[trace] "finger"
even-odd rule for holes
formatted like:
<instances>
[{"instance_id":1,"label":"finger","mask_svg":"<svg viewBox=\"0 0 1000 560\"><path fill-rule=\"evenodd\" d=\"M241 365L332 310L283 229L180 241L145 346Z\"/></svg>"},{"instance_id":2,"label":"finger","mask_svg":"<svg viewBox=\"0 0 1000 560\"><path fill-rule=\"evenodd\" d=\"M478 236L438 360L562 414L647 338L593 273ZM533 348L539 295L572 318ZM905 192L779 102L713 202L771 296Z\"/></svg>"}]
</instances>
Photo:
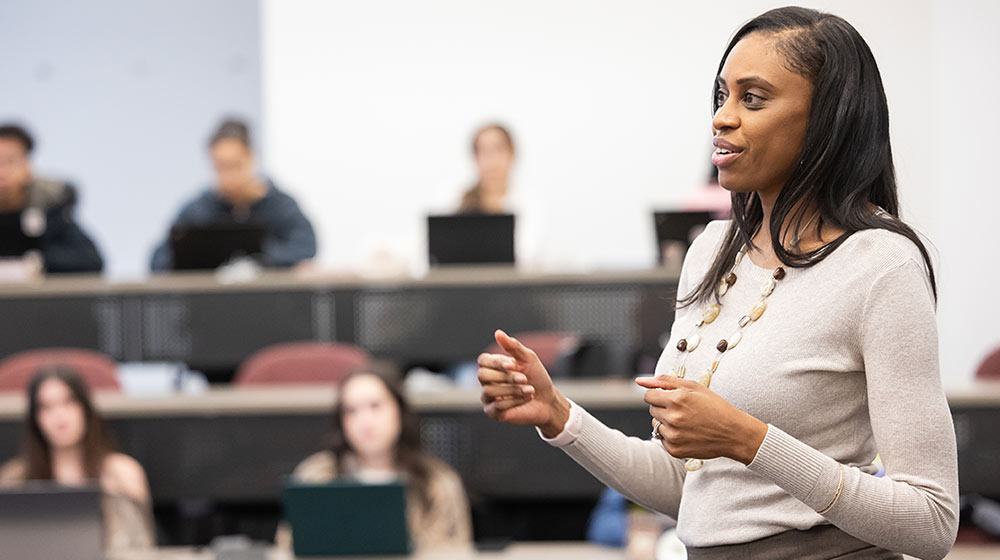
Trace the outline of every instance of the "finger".
<instances>
[{"instance_id":1,"label":"finger","mask_svg":"<svg viewBox=\"0 0 1000 560\"><path fill-rule=\"evenodd\" d=\"M670 375L661 375L654 377L639 377L634 380L640 386L649 389L679 390L697 391L704 387L697 382L689 379L684 379Z\"/></svg>"},{"instance_id":2,"label":"finger","mask_svg":"<svg viewBox=\"0 0 1000 560\"><path fill-rule=\"evenodd\" d=\"M484 404L483 410L491 418L497 419L500 414L512 408L525 404L531 400L530 396L525 398L511 398L492 401Z\"/></svg>"},{"instance_id":3,"label":"finger","mask_svg":"<svg viewBox=\"0 0 1000 560\"><path fill-rule=\"evenodd\" d=\"M478 379L481 385L493 383L504 383L527 384L527 377L522 373L512 373L505 371L481 367L478 371Z\"/></svg>"},{"instance_id":4,"label":"finger","mask_svg":"<svg viewBox=\"0 0 1000 560\"><path fill-rule=\"evenodd\" d=\"M480 367L487 367L493 369L509 371L517 369L517 363L515 359L510 356L499 354L482 353L478 358L477 362Z\"/></svg>"},{"instance_id":5,"label":"finger","mask_svg":"<svg viewBox=\"0 0 1000 560\"><path fill-rule=\"evenodd\" d=\"M534 353L517 340L509 336L502 330L498 329L495 333L495 339L499 346L506 352L518 360L527 362L535 359Z\"/></svg>"},{"instance_id":6,"label":"finger","mask_svg":"<svg viewBox=\"0 0 1000 560\"><path fill-rule=\"evenodd\" d=\"M534 388L529 385L505 384L490 384L482 386L482 394L486 397L492 400L502 397L521 397L525 395L529 395L534 393Z\"/></svg>"},{"instance_id":7,"label":"finger","mask_svg":"<svg viewBox=\"0 0 1000 560\"><path fill-rule=\"evenodd\" d=\"M676 392L657 389L649 389L644 392L643 401L648 404L663 409L665 409L675 404Z\"/></svg>"}]
</instances>

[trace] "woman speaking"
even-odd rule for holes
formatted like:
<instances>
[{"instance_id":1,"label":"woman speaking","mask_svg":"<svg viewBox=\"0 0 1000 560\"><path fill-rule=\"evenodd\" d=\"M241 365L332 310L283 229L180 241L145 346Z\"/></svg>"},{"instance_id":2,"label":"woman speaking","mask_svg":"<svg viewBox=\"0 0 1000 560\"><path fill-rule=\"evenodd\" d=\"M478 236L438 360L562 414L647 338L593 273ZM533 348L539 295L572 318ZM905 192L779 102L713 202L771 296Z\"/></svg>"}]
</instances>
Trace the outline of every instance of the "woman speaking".
<instances>
[{"instance_id":1,"label":"woman speaking","mask_svg":"<svg viewBox=\"0 0 1000 560\"><path fill-rule=\"evenodd\" d=\"M956 448L954 430L939 378L935 315L936 285L928 252L914 231L901 221L890 144L887 102L874 56L858 32L840 17L800 8L780 8L751 20L736 33L722 57L713 89L714 164L718 167L720 184L732 193L732 220L712 223L690 248L679 279L679 296L670 342L659 361L655 377L639 378L652 418L652 439L643 441L607 427L559 393L533 352L499 330L495 338L508 355L484 354L478 360L484 412L499 421L537 426L541 435L610 486L648 508L674 516L690 559L755 558L793 559L944 557L954 542L958 520ZM878 453L885 465L885 477L874 477Z\"/></svg>"}]
</instances>

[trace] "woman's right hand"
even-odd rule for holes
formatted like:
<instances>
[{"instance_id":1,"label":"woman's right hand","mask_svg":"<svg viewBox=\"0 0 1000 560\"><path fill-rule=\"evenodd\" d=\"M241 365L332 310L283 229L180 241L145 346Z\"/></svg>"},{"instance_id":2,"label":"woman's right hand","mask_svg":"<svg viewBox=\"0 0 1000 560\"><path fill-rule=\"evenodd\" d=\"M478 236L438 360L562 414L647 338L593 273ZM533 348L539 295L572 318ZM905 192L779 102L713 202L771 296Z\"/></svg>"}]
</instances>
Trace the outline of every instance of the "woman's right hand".
<instances>
[{"instance_id":1,"label":"woman's right hand","mask_svg":"<svg viewBox=\"0 0 1000 560\"><path fill-rule=\"evenodd\" d=\"M569 416L570 403L554 386L548 373L535 353L501 330L496 330L495 335L496 342L508 355L483 353L478 360L478 378L482 388L481 399L484 405L484 412L490 417L503 422L519 425L533 425L538 427L546 437L554 437L562 431Z\"/></svg>"}]
</instances>

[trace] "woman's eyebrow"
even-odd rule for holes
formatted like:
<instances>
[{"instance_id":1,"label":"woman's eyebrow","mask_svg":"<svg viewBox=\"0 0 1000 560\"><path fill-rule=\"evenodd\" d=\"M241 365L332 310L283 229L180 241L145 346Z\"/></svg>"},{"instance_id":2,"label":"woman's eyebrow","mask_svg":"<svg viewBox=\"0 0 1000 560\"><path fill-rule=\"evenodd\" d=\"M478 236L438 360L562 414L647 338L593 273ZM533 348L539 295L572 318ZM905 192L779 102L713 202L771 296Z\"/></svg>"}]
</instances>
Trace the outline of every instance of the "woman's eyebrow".
<instances>
[{"instance_id":1,"label":"woman's eyebrow","mask_svg":"<svg viewBox=\"0 0 1000 560\"><path fill-rule=\"evenodd\" d=\"M748 84L753 85L757 85L769 89L775 89L773 85L769 82L763 78L759 76L751 76L738 79L736 83L739 85Z\"/></svg>"},{"instance_id":2,"label":"woman's eyebrow","mask_svg":"<svg viewBox=\"0 0 1000 560\"><path fill-rule=\"evenodd\" d=\"M736 80L736 85L742 85L747 84L760 86L772 90L776 88L770 82L759 76L749 76ZM725 79L720 76L717 76L716 81L720 87L728 87Z\"/></svg>"}]
</instances>

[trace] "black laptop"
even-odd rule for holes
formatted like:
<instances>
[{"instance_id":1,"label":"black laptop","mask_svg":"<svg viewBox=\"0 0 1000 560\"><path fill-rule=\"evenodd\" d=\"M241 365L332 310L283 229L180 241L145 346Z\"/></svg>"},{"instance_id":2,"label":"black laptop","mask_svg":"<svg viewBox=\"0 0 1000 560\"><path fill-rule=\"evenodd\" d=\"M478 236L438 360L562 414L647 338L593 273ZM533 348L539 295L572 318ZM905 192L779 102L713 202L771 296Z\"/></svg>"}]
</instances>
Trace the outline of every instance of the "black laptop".
<instances>
[{"instance_id":1,"label":"black laptop","mask_svg":"<svg viewBox=\"0 0 1000 560\"><path fill-rule=\"evenodd\" d=\"M431 267L455 265L513 265L515 261L515 216L511 214L460 214L462 215L428 216L428 244L429 262Z\"/></svg>"},{"instance_id":2,"label":"black laptop","mask_svg":"<svg viewBox=\"0 0 1000 560\"><path fill-rule=\"evenodd\" d=\"M23 231L21 224L20 214L9 214L0 218L0 258L20 257L32 250L40 249L40 238L27 236Z\"/></svg>"},{"instance_id":3,"label":"black laptop","mask_svg":"<svg viewBox=\"0 0 1000 560\"><path fill-rule=\"evenodd\" d=\"M217 224L190 226L173 226L170 232L170 246L172 254L174 270L211 270L236 259L244 257L259 258L261 254L266 231L265 226L254 224L221 223Z\"/></svg>"},{"instance_id":4,"label":"black laptop","mask_svg":"<svg viewBox=\"0 0 1000 560\"><path fill-rule=\"evenodd\" d=\"M0 490L0 557L21 560L50 560L55 559L100 560L105 556L102 549L103 527L99 488L68 488L42 482L33 482L20 487Z\"/></svg>"},{"instance_id":5,"label":"black laptop","mask_svg":"<svg viewBox=\"0 0 1000 560\"><path fill-rule=\"evenodd\" d=\"M405 486L401 483L369 484L347 481L333 481L326 484L315 485L292 482L286 483L283 494L285 517L291 527L295 557L320 556L403 555L410 553L410 539L406 517Z\"/></svg>"},{"instance_id":6,"label":"black laptop","mask_svg":"<svg viewBox=\"0 0 1000 560\"><path fill-rule=\"evenodd\" d=\"M712 213L704 211L658 211L653 214L657 239L658 263L664 264L664 255L670 253L673 248L679 249L682 257L694 239L713 218Z\"/></svg>"}]
</instances>

